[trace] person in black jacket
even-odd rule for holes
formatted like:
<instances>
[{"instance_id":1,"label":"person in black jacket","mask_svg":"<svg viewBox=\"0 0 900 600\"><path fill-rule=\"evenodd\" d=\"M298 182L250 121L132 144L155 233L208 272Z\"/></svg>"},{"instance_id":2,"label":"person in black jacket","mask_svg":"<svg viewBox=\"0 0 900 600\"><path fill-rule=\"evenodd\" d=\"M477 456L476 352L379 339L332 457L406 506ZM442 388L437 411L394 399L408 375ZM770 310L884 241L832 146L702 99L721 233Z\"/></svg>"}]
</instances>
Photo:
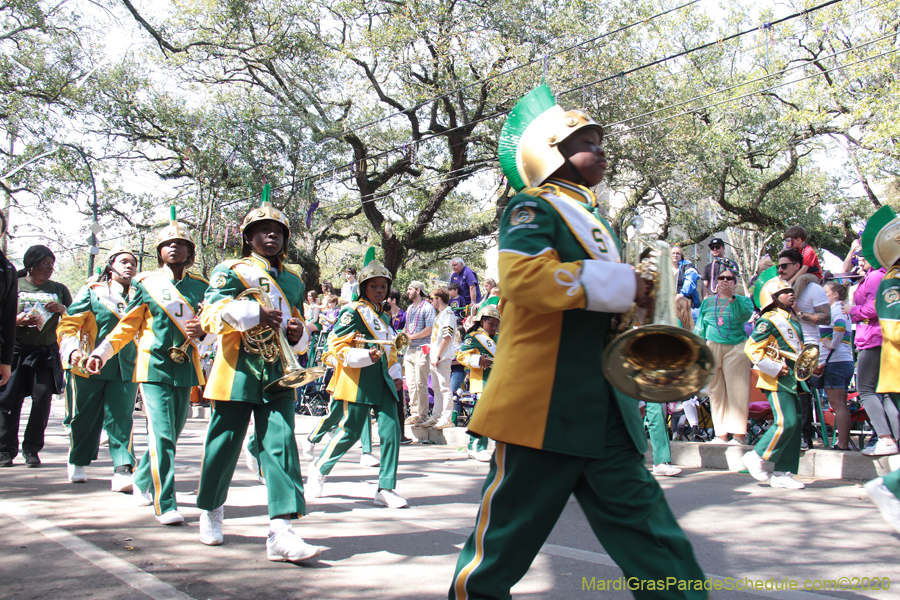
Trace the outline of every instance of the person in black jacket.
<instances>
[{"instance_id":1,"label":"person in black jacket","mask_svg":"<svg viewBox=\"0 0 900 600\"><path fill-rule=\"evenodd\" d=\"M6 385L10 377L11 367L14 353L16 326L18 278L15 266L8 260L4 253L0 250L0 386ZM0 210L0 241L4 238L6 233L7 223L5 215Z\"/></svg>"},{"instance_id":2,"label":"person in black jacket","mask_svg":"<svg viewBox=\"0 0 900 600\"><path fill-rule=\"evenodd\" d=\"M32 397L32 407L22 441L22 451L27 467L39 467L41 463L38 454L44 446L44 434L49 418L52 395L60 393L64 390L63 374L56 337L56 329L60 316L73 301L67 286L51 280L55 264L55 256L47 246L37 245L29 248L23 257L24 269L19 271L16 317L16 340L9 381L0 388L0 467L10 467L19 449L19 422L25 396Z\"/></svg>"}]
</instances>

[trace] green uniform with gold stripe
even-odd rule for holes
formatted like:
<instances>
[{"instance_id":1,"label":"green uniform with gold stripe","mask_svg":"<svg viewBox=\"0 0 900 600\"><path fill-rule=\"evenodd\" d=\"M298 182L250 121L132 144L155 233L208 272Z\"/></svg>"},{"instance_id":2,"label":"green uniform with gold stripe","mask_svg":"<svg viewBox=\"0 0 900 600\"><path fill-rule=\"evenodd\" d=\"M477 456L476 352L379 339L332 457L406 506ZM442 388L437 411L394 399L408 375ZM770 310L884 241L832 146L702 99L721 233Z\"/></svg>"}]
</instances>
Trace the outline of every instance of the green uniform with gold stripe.
<instances>
[{"instance_id":1,"label":"green uniform with gold stripe","mask_svg":"<svg viewBox=\"0 0 900 600\"><path fill-rule=\"evenodd\" d=\"M168 350L185 343L185 337L178 325L158 301L171 302L176 316L187 316L186 302L196 316L208 285L205 279L187 271L177 280L168 265L157 270L138 274L132 281L133 295L125 315L92 354L104 357L104 364L137 337L137 356L133 378L139 385L148 427L148 447L134 475L134 484L141 492L150 491L157 516L177 508L175 493L174 468L176 445L189 413L191 388L205 382L197 351L192 345L187 348L189 360L179 364L169 359ZM167 288L158 300L150 292L161 287Z\"/></svg>"},{"instance_id":2,"label":"green uniform with gold stripe","mask_svg":"<svg viewBox=\"0 0 900 600\"><path fill-rule=\"evenodd\" d=\"M401 430L397 408L399 398L393 380L401 377L400 367L396 357L396 350L391 346L374 364L365 359L366 366L352 366L350 355L363 349L353 349L353 338L359 333L372 340L370 327L376 327L380 331L390 331L390 316L377 306L365 299L360 299L342 308L329 340L328 349L336 358L337 365L333 379L333 396L332 415L339 418L334 435L314 463L320 473L327 475L344 453L352 447L362 434L364 422L369 419L370 410L376 414L381 445L379 489L395 489ZM368 309L374 314L376 320L368 326L360 311Z\"/></svg>"},{"instance_id":3,"label":"green uniform with gold stripe","mask_svg":"<svg viewBox=\"0 0 900 600\"><path fill-rule=\"evenodd\" d=\"M90 375L75 367L70 367L68 384L72 387L71 432L69 463L86 467L97 455L101 431L105 428L109 438L109 450L115 467L135 465L132 436L134 407L138 384L133 381L137 349L132 341L106 362L98 375ZM57 333L62 361L67 363L73 351L77 350L81 335L88 335L90 346L100 343L119 323L120 316L125 314L127 299L121 295L123 289L116 282L99 282L84 286L78 293L57 327Z\"/></svg>"},{"instance_id":4,"label":"green uniform with gold stripe","mask_svg":"<svg viewBox=\"0 0 900 600\"><path fill-rule=\"evenodd\" d=\"M497 441L473 532L463 546L449 593L449 599L508 599L511 587L525 575L573 493L597 537L626 576L650 581L672 577L699 582L705 579L689 543L670 510L659 485L644 465L645 438L637 402L615 394L603 375L602 358L613 313L625 312L632 304L636 288L634 270L620 262L619 243L608 224L599 216L596 199L590 189L552 178L543 185L517 194L510 202L501 221L499 236L499 266L502 296L503 333L490 378L467 429L472 433L485 435ZM670 590L634 592L637 598L703 598L706 592Z\"/></svg>"},{"instance_id":5,"label":"green uniform with gold stripe","mask_svg":"<svg viewBox=\"0 0 900 600\"><path fill-rule=\"evenodd\" d=\"M794 375L794 361L785 359L790 372L780 377L781 364L765 356L765 348L774 341L781 350L797 353L803 347L803 335L801 325L790 312L777 307L764 313L756 322L752 333L745 345L745 352L760 371L757 387L764 390L768 398L774 419L773 423L755 445L755 450L759 456L774 463L774 471L797 473L799 467L801 435L800 410L800 399L798 393L798 383Z\"/></svg>"},{"instance_id":6,"label":"green uniform with gold stripe","mask_svg":"<svg viewBox=\"0 0 900 600\"><path fill-rule=\"evenodd\" d=\"M877 389L878 393L887 393L900 410L900 265L889 267L879 285L875 301L875 306L881 326L883 339L881 354L880 374ZM900 500L900 469L896 469L883 477L884 485Z\"/></svg>"},{"instance_id":7,"label":"green uniform with gold stripe","mask_svg":"<svg viewBox=\"0 0 900 600\"><path fill-rule=\"evenodd\" d=\"M205 441L197 501L198 508L211 511L224 504L252 414L254 425L253 441L262 474L265 478L270 518L286 515L301 516L306 512L299 455L294 434L294 389L266 392L264 388L284 375L281 358L266 363L262 356L246 351L240 332L259 323L256 301L235 303L235 298L249 286L266 293L277 288L279 293L269 294L273 304L283 313L283 332L290 318L303 319L304 284L298 275L284 268L275 268L263 257L253 254L248 258L222 263L213 269L202 318L204 329L218 334L219 348L203 395L212 402L212 414ZM306 334L294 349L301 353L305 352L310 338ZM247 281L248 274L258 276L257 280ZM249 304L240 310L234 309L241 304ZM239 315L250 315L243 322Z\"/></svg>"},{"instance_id":8,"label":"green uniform with gold stripe","mask_svg":"<svg viewBox=\"0 0 900 600\"><path fill-rule=\"evenodd\" d=\"M499 334L491 337L481 328L466 335L456 356L458 362L467 366L470 370L470 378L469 391L476 394L481 394L490 376L492 370L490 367L482 369L479 365L479 357L484 356L493 359L495 355L485 348L477 336L482 335L494 342L495 348L499 338ZM468 450L482 451L488 448L488 437L469 434Z\"/></svg>"}]
</instances>

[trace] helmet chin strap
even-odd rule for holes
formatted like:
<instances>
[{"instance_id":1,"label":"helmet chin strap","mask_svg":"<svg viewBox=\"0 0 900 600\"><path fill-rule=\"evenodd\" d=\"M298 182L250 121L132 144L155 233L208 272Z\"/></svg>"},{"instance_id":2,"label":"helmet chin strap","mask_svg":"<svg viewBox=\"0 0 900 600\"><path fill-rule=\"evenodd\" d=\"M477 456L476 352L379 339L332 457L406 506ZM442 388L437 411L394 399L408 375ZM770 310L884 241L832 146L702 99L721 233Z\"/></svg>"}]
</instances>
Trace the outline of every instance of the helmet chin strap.
<instances>
[{"instance_id":1,"label":"helmet chin strap","mask_svg":"<svg viewBox=\"0 0 900 600\"><path fill-rule=\"evenodd\" d=\"M570 171L574 176L574 183L581 185L585 187L589 187L586 181L583 176L574 164L570 160L566 153L564 153L561 147L558 149L560 153L564 160L564 164L568 167Z\"/></svg>"}]
</instances>

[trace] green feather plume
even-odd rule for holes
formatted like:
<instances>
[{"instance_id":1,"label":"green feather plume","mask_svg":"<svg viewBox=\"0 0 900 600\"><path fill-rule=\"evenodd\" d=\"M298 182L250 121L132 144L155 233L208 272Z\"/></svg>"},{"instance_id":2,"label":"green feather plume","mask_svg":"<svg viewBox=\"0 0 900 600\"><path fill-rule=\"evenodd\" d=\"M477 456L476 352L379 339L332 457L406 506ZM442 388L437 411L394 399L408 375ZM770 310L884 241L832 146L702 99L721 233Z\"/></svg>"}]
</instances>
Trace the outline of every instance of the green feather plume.
<instances>
[{"instance_id":1,"label":"green feather plume","mask_svg":"<svg viewBox=\"0 0 900 600\"><path fill-rule=\"evenodd\" d=\"M512 187L518 191L527 187L518 170L516 158L519 142L527 127L538 117L556 104L551 88L545 84L541 84L526 95L518 102L507 118L502 128L498 142L498 152L501 169Z\"/></svg>"},{"instance_id":2,"label":"green feather plume","mask_svg":"<svg viewBox=\"0 0 900 600\"><path fill-rule=\"evenodd\" d=\"M170 221L174 222L175 220L176 222L176 210L174 205L170 206Z\"/></svg>"},{"instance_id":3,"label":"green feather plume","mask_svg":"<svg viewBox=\"0 0 900 600\"><path fill-rule=\"evenodd\" d=\"M861 250L864 257L876 270L883 266L876 257L875 250L875 243L879 232L889 223L897 217L894 211L888 206L883 206L867 220L866 226L861 237Z\"/></svg>"},{"instance_id":4,"label":"green feather plume","mask_svg":"<svg viewBox=\"0 0 900 600\"><path fill-rule=\"evenodd\" d=\"M375 254L376 251L375 248L370 246L367 251L365 255L363 265L364 267L376 259Z\"/></svg>"},{"instance_id":5,"label":"green feather plume","mask_svg":"<svg viewBox=\"0 0 900 600\"><path fill-rule=\"evenodd\" d=\"M264 183L262 194L260 206L264 206L265 203L270 201L270 193L271 187L269 183Z\"/></svg>"},{"instance_id":6,"label":"green feather plume","mask_svg":"<svg viewBox=\"0 0 900 600\"><path fill-rule=\"evenodd\" d=\"M772 279L778 277L777 267L773 266L760 274L756 281L753 289L752 298L755 306L759 309L761 309L760 302L760 294L763 286Z\"/></svg>"}]
</instances>

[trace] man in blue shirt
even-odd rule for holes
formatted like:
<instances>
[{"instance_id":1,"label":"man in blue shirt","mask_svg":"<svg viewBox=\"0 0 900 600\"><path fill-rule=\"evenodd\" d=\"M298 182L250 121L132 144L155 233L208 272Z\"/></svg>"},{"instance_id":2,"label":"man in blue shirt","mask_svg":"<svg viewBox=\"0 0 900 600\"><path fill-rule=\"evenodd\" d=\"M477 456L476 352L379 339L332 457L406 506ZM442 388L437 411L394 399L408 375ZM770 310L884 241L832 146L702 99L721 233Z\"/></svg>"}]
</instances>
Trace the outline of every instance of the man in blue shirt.
<instances>
[{"instance_id":1,"label":"man in blue shirt","mask_svg":"<svg viewBox=\"0 0 900 600\"><path fill-rule=\"evenodd\" d=\"M450 284L455 283L459 285L460 289L460 296L463 300L462 307L474 303L478 304L481 300L481 295L477 275L470 268L466 267L462 258L457 257L452 259L450 265L453 272L450 279Z\"/></svg>"}]
</instances>

